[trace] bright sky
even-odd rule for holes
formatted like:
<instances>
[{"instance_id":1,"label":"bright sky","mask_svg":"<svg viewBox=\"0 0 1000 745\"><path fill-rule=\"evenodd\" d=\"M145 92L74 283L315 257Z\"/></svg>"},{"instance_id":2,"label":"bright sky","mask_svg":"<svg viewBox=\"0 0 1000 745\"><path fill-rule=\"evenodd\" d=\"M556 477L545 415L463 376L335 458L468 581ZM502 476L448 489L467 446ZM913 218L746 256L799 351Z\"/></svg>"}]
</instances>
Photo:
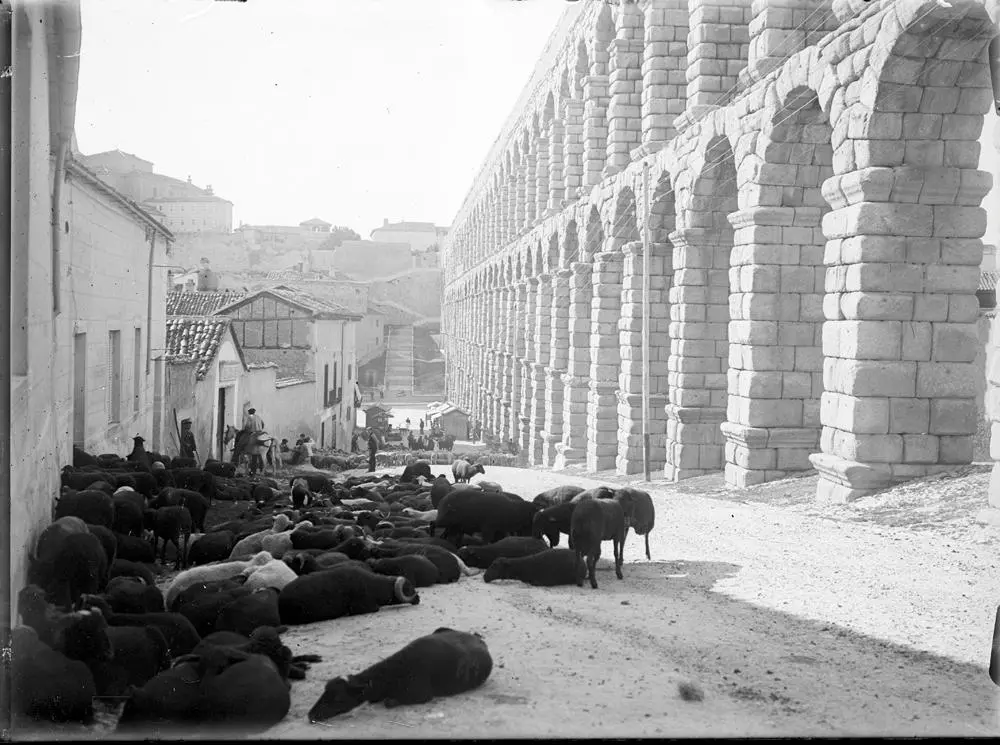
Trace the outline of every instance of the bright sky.
<instances>
[{"instance_id":1,"label":"bright sky","mask_svg":"<svg viewBox=\"0 0 1000 745\"><path fill-rule=\"evenodd\" d=\"M76 127L78 146L84 155L117 148L154 162L154 171L207 186L234 203L237 223L294 225L313 216L353 228L365 237L386 218L450 224L567 4L561 0L253 0L241 3L212 0L83 0L83 39Z\"/></svg>"}]
</instances>

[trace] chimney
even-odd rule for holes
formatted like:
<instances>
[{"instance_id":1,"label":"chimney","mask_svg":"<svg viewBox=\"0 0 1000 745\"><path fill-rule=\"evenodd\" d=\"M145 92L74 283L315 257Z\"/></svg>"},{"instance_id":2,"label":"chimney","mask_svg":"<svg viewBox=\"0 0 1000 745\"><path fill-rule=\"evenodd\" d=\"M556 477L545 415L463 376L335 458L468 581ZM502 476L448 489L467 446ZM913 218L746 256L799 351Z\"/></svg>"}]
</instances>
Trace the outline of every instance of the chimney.
<instances>
[{"instance_id":1,"label":"chimney","mask_svg":"<svg viewBox=\"0 0 1000 745\"><path fill-rule=\"evenodd\" d=\"M210 184L206 186L205 190L208 195L214 195L214 192L212 187Z\"/></svg>"},{"instance_id":2,"label":"chimney","mask_svg":"<svg viewBox=\"0 0 1000 745\"><path fill-rule=\"evenodd\" d=\"M187 183L191 184L192 183L192 179L191 175L188 175L187 178Z\"/></svg>"},{"instance_id":3,"label":"chimney","mask_svg":"<svg viewBox=\"0 0 1000 745\"><path fill-rule=\"evenodd\" d=\"M384 218L383 221L383 227L387 227L389 224L389 222L387 218Z\"/></svg>"}]
</instances>

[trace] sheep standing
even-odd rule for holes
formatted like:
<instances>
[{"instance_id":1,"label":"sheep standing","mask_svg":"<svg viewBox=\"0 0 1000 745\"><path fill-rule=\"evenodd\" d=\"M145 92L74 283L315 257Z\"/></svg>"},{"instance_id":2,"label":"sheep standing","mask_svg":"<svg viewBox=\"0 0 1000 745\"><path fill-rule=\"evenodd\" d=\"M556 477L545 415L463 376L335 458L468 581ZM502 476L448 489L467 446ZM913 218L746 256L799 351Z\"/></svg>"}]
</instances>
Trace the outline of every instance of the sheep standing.
<instances>
[{"instance_id":1,"label":"sheep standing","mask_svg":"<svg viewBox=\"0 0 1000 745\"><path fill-rule=\"evenodd\" d=\"M467 460L459 459L452 462L452 471L454 479L456 483L469 482L477 473L485 476L485 467L481 464L472 465Z\"/></svg>"}]
</instances>

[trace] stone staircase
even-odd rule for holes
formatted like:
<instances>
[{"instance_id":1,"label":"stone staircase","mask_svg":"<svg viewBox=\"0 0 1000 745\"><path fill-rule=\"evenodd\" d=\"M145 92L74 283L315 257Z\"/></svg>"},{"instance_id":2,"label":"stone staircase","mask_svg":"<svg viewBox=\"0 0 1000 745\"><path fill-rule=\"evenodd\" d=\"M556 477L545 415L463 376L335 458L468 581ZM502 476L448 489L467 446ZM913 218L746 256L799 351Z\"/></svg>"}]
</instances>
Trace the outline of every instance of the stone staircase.
<instances>
[{"instance_id":1,"label":"stone staircase","mask_svg":"<svg viewBox=\"0 0 1000 745\"><path fill-rule=\"evenodd\" d=\"M386 360L385 381L386 397L402 395L412 396L414 388L414 338L412 325L404 327L393 327L389 331L386 347Z\"/></svg>"}]
</instances>

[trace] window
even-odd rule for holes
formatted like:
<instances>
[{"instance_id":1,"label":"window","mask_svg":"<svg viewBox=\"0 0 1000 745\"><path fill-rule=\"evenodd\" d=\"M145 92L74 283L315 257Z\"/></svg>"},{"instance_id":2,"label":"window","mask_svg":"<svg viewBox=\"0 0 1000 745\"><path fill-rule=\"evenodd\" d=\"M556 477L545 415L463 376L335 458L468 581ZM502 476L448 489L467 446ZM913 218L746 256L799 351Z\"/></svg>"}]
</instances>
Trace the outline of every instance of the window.
<instances>
[{"instance_id":1,"label":"window","mask_svg":"<svg viewBox=\"0 0 1000 745\"><path fill-rule=\"evenodd\" d=\"M347 379L349 382L352 378L352 365L350 364L348 366L347 375Z\"/></svg>"},{"instance_id":2,"label":"window","mask_svg":"<svg viewBox=\"0 0 1000 745\"><path fill-rule=\"evenodd\" d=\"M328 407L330 405L329 384L329 365L325 363L324 368L324 384L323 389L324 397L324 401L323 403L324 407Z\"/></svg>"},{"instance_id":3,"label":"window","mask_svg":"<svg viewBox=\"0 0 1000 745\"><path fill-rule=\"evenodd\" d=\"M137 414L140 410L142 383L142 366L141 368L142 357L141 353L142 347L142 329L138 327L134 329L134 363L133 386L133 413Z\"/></svg>"},{"instance_id":4,"label":"window","mask_svg":"<svg viewBox=\"0 0 1000 745\"><path fill-rule=\"evenodd\" d=\"M121 332L116 330L109 332L108 362L109 413L109 423L116 423L120 421L121 415L121 346L120 342Z\"/></svg>"}]
</instances>

